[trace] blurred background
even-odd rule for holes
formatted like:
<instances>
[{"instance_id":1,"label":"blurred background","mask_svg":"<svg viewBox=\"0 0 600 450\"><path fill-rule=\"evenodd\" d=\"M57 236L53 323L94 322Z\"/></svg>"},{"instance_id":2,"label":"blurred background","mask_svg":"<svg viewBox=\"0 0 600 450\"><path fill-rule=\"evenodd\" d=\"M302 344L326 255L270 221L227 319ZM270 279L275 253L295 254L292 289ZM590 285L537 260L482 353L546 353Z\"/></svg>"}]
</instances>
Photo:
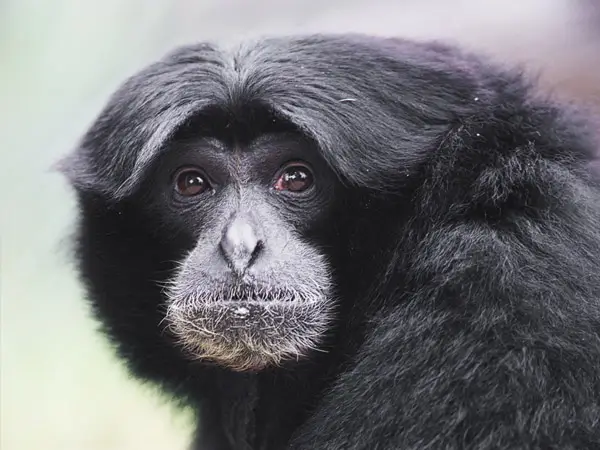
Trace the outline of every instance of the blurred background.
<instances>
[{"instance_id":1,"label":"blurred background","mask_svg":"<svg viewBox=\"0 0 600 450\"><path fill-rule=\"evenodd\" d=\"M69 239L74 211L73 197L61 177L51 171L51 165L74 145L122 79L178 44L210 39L229 44L249 36L314 31L356 31L424 39L435 38L451 40L509 63L521 64L540 77L541 86L556 94L600 107L600 0L135 0L0 0L0 243L1 247L0 286L0 446L1 450L181 449L187 448L191 421L187 411L176 410L165 397L129 378L92 322L69 261Z\"/></svg>"}]
</instances>

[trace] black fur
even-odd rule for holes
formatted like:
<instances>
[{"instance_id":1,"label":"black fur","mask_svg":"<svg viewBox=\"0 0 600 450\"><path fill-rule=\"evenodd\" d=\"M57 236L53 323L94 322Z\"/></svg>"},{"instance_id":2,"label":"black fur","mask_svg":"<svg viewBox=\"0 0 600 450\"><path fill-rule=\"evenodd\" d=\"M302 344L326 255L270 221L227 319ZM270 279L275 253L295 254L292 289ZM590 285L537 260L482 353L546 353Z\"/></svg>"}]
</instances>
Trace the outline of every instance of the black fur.
<instances>
[{"instance_id":1,"label":"black fur","mask_svg":"<svg viewBox=\"0 0 600 450\"><path fill-rule=\"evenodd\" d=\"M78 192L80 211L78 261L96 313L134 374L157 383L199 411L197 449L596 449L600 448L600 186L588 167L597 146L583 120L569 109L536 96L530 83L518 72L502 69L443 45L354 35L264 39L230 53L207 44L181 48L135 75L119 89L63 168ZM345 187L326 226L313 234L333 263L339 299L337 320L325 344L311 359L257 374L235 373L212 366L187 362L159 325L163 317L161 283L167 280L184 246L147 213L140 182L173 135L192 119L209 116L216 107L234 122L270 113L313 138Z\"/></svg>"}]
</instances>

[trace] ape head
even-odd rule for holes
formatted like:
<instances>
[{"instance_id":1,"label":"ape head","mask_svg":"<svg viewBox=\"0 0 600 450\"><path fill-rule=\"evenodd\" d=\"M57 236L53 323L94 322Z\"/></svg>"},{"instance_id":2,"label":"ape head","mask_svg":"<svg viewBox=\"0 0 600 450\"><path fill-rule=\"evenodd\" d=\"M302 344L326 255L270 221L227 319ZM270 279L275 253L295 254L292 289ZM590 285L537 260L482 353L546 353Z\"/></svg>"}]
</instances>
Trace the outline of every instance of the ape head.
<instances>
[{"instance_id":1,"label":"ape head","mask_svg":"<svg viewBox=\"0 0 600 450\"><path fill-rule=\"evenodd\" d=\"M351 303L347 298L372 282L372 274L381 264L373 260L374 248L385 252L387 243L376 243L384 238L386 208L371 208L378 202L356 183L362 177L371 177L376 185L387 180L380 176L373 177L352 148L361 142L341 141L343 131L351 140L360 138L348 98L352 90L327 93L311 87L309 78L301 84L319 108L311 112L294 104L307 93L277 91L288 84L287 56L276 54L280 41L268 43L276 52L266 56L263 69L251 62L261 54L247 49L231 55L206 45L183 48L131 78L116 93L75 152L62 161L61 168L77 191L80 208L77 248L79 269L97 315L122 354L135 365L174 366L176 361L199 361L239 371L255 371L305 358L315 350L323 350ZM322 55L308 53L305 77L315 78ZM380 222L378 235L363 226L373 220ZM361 108L376 108L375 100L363 99ZM321 108L342 108L331 115L321 116ZM328 133L316 133L332 119ZM234 61L242 56L248 62L236 67ZM372 139L378 139L378 124L374 124ZM254 80L253 70L265 80ZM231 85L222 84L231 76Z\"/></svg>"},{"instance_id":2,"label":"ape head","mask_svg":"<svg viewBox=\"0 0 600 450\"><path fill-rule=\"evenodd\" d=\"M207 44L181 48L135 75L120 87L73 154L60 165L77 192L81 211L78 241L79 268L99 317L127 359L164 361L199 360L238 370L258 370L309 355L311 349L320 349L353 309L373 312L366 295L387 272L403 221L410 216L410 201L422 163L459 128L460 121L492 100L493 91L485 86L486 71L467 57L456 64L456 54L443 46L354 36L274 38L227 53ZM368 319L366 314L353 314L354 322Z\"/></svg>"}]
</instances>

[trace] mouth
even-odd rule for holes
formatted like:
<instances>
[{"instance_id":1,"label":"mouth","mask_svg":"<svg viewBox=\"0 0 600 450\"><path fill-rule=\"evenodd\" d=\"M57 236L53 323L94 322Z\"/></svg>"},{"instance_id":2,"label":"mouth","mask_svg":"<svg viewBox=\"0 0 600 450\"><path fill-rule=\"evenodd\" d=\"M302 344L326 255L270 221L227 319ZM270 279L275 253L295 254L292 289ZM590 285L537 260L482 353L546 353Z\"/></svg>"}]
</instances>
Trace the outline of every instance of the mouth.
<instances>
[{"instance_id":1,"label":"mouth","mask_svg":"<svg viewBox=\"0 0 600 450\"><path fill-rule=\"evenodd\" d=\"M223 302L224 303L231 302L235 303L246 302L269 302L281 297L281 295L270 292L268 290L254 287L233 287L235 288L226 289L220 292L214 294L215 299L214 301L219 303Z\"/></svg>"},{"instance_id":2,"label":"mouth","mask_svg":"<svg viewBox=\"0 0 600 450\"><path fill-rule=\"evenodd\" d=\"M233 285L216 290L213 290L210 294L200 293L196 296L197 300L210 304L244 303L245 302L253 304L263 303L286 302L292 302L298 300L302 300L296 292L286 289L269 287L257 285L252 286L248 285Z\"/></svg>"},{"instance_id":3,"label":"mouth","mask_svg":"<svg viewBox=\"0 0 600 450\"><path fill-rule=\"evenodd\" d=\"M228 299L224 301L238 302L247 301L253 300L254 296L250 294L245 294L235 293L230 295Z\"/></svg>"}]
</instances>

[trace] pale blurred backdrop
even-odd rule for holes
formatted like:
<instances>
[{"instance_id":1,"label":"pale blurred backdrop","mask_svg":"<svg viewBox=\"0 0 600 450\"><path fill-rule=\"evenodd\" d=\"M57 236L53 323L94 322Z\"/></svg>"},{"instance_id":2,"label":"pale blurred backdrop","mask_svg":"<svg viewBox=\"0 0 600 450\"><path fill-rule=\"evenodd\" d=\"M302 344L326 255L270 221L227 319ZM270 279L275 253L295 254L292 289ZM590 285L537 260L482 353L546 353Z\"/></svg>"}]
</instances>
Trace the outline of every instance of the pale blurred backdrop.
<instances>
[{"instance_id":1,"label":"pale blurred backdrop","mask_svg":"<svg viewBox=\"0 0 600 450\"><path fill-rule=\"evenodd\" d=\"M0 446L1 450L186 449L189 440L190 415L176 409L151 389L129 378L104 341L96 332L69 262L69 237L74 211L73 198L64 181L49 169L59 156L72 149L114 88L129 74L179 44L208 39L230 43L246 36L311 31L357 31L422 38L447 38L492 55L500 60L523 64L540 76L544 88L600 106L600 0L184 0L0 0L0 172L1 279Z\"/></svg>"}]
</instances>

